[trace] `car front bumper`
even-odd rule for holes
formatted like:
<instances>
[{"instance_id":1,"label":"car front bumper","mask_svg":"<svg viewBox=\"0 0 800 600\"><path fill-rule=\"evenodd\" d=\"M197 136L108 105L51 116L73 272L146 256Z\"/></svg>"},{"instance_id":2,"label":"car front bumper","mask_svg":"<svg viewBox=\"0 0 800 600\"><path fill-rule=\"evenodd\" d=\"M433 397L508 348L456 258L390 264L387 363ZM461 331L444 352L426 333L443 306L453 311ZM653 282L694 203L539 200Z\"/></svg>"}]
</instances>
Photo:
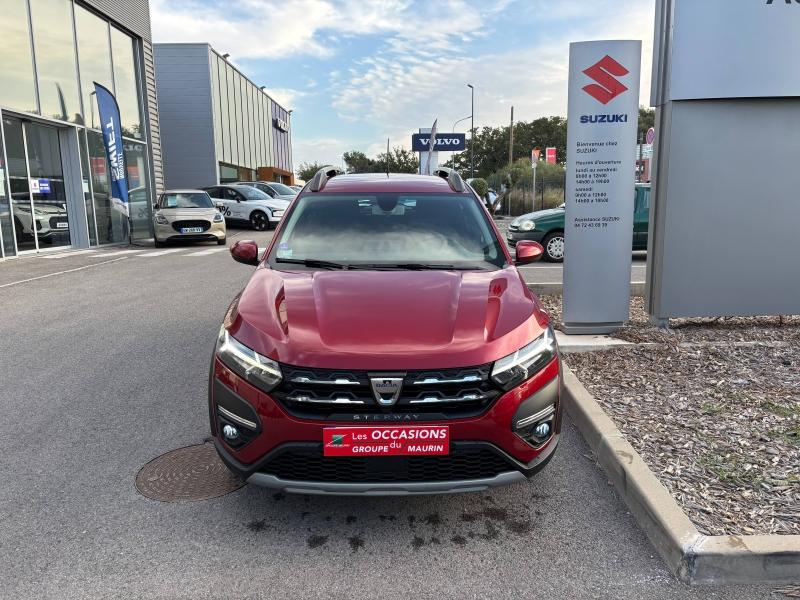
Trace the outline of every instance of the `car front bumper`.
<instances>
[{"instance_id":1,"label":"car front bumper","mask_svg":"<svg viewBox=\"0 0 800 600\"><path fill-rule=\"evenodd\" d=\"M536 230L526 231L516 231L508 230L506 237L507 242L512 246L515 246L518 241L528 240L541 243L541 242L545 236L545 232Z\"/></svg>"},{"instance_id":2,"label":"car front bumper","mask_svg":"<svg viewBox=\"0 0 800 600\"><path fill-rule=\"evenodd\" d=\"M448 425L450 433L450 453L445 456L385 457L324 457L323 452L323 430L328 427L354 424L350 422L302 419L289 414L277 400L255 388L232 372L215 357L210 374L209 414L214 442L220 456L229 469L248 482L267 487L297 493L339 495L413 495L477 491L525 480L543 468L553 455L558 444L561 421L560 383L560 365L557 358L526 382L502 395L481 414L475 417L442 421L419 421L405 425ZM555 405L552 435L538 447L533 447L512 430L512 422L523 404L533 400ZM229 403L228 407L258 425L249 434L246 443L236 448L229 445L219 433L225 420L225 408L221 414L214 395ZM481 463L481 468L473 468L474 463Z\"/></svg>"},{"instance_id":3,"label":"car front bumper","mask_svg":"<svg viewBox=\"0 0 800 600\"><path fill-rule=\"evenodd\" d=\"M155 239L160 242L175 241L212 241L226 238L226 225L224 221L218 223L210 222L210 228L204 232L198 233L182 233L174 229L171 224L163 224L155 223L154 226Z\"/></svg>"}]
</instances>

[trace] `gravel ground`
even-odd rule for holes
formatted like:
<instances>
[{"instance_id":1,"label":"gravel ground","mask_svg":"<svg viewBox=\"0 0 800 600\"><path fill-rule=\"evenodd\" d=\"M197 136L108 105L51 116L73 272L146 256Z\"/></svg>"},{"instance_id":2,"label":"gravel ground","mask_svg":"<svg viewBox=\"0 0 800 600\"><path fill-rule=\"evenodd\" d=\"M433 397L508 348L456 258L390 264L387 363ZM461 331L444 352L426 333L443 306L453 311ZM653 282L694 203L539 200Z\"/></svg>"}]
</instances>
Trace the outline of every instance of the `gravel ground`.
<instances>
[{"instance_id":1,"label":"gravel ground","mask_svg":"<svg viewBox=\"0 0 800 600\"><path fill-rule=\"evenodd\" d=\"M670 329L666 330L651 326L646 312L643 297L631 297L630 319L628 326L615 333L613 337L636 343L662 343L677 344L681 343L754 342L765 342L776 346L800 343L800 316L766 317L739 317L676 319L670 319ZM555 323L560 323L561 315L561 296L540 296L540 299Z\"/></svg>"},{"instance_id":2,"label":"gravel ground","mask_svg":"<svg viewBox=\"0 0 800 600\"><path fill-rule=\"evenodd\" d=\"M800 534L800 342L800 317L673 320L669 332L648 327L641 298L632 301L632 325L618 337L647 344L595 353L566 355L566 361L685 510L700 531L709 535L738 534ZM560 297L541 298L555 321L560 318Z\"/></svg>"}]
</instances>

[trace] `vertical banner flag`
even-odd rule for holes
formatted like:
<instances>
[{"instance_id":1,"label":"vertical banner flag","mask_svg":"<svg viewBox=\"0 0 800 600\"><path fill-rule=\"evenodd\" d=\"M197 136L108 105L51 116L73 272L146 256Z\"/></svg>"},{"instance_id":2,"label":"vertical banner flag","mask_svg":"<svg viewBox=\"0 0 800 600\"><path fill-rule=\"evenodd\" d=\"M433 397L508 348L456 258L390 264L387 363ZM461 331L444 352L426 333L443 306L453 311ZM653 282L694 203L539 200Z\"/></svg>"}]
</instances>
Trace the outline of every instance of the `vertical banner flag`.
<instances>
[{"instance_id":1,"label":"vertical banner flag","mask_svg":"<svg viewBox=\"0 0 800 600\"><path fill-rule=\"evenodd\" d=\"M598 41L572 43L570 47L569 74L567 153L567 191L565 225L565 247L563 279L563 320L565 333L608 333L623 325L629 318L630 289L641 51L641 41Z\"/></svg>"},{"instance_id":2,"label":"vertical banner flag","mask_svg":"<svg viewBox=\"0 0 800 600\"><path fill-rule=\"evenodd\" d=\"M129 201L123 145L120 112L115 96L106 88L95 81L95 89L100 118L102 134L108 162L110 166L111 199L113 207L129 217Z\"/></svg>"},{"instance_id":3,"label":"vertical banner flag","mask_svg":"<svg viewBox=\"0 0 800 600\"><path fill-rule=\"evenodd\" d=\"M557 149L554 147L546 147L546 163L556 164L557 160Z\"/></svg>"},{"instance_id":4,"label":"vertical banner flag","mask_svg":"<svg viewBox=\"0 0 800 600\"><path fill-rule=\"evenodd\" d=\"M436 119L433 124L432 129L431 127L429 146L427 156L425 172L426 176L431 174L430 168L431 160L431 156L434 151L436 144L437 129L438 119Z\"/></svg>"}]
</instances>

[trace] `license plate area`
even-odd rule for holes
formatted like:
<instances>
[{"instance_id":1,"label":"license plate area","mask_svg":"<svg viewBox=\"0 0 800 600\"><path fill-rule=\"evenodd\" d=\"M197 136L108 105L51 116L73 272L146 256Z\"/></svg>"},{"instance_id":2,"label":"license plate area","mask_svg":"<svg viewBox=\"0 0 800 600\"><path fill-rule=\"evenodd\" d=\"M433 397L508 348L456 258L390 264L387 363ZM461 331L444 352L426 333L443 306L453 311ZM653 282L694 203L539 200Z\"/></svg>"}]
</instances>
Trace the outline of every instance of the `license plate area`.
<instances>
[{"instance_id":1,"label":"license plate area","mask_svg":"<svg viewBox=\"0 0 800 600\"><path fill-rule=\"evenodd\" d=\"M431 426L329 427L323 429L323 456L432 456L449 454L450 431L448 426L432 425Z\"/></svg>"},{"instance_id":2,"label":"license plate area","mask_svg":"<svg viewBox=\"0 0 800 600\"><path fill-rule=\"evenodd\" d=\"M186 228L181 228L181 233L202 233L204 228L200 227L188 227Z\"/></svg>"}]
</instances>

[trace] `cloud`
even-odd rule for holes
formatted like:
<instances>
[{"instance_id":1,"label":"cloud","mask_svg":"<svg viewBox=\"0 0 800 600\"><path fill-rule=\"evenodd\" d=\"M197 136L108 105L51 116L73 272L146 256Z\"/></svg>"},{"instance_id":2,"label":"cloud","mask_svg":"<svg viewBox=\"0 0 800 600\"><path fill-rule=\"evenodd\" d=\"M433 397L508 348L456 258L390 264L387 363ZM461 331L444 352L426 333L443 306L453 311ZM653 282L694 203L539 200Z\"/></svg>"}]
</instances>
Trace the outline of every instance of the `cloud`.
<instances>
[{"instance_id":1,"label":"cloud","mask_svg":"<svg viewBox=\"0 0 800 600\"><path fill-rule=\"evenodd\" d=\"M470 92L466 83L475 84L475 126L506 124L510 118L510 106L515 106L515 120L531 120L542 116L566 115L569 41L593 39L644 39L641 90L640 100L647 105L652 51L653 3L647 0L625 8L625 19L619 19L619 7L605 18L595 12L607 8L604 2L590 12L595 17L589 30L579 24L561 32L560 37L547 37L528 47L477 54L466 52L431 52L426 45L426 55L408 47L404 52L396 45L381 53L364 59L334 80L332 105L341 118L371 123L382 140L389 134L404 132L398 139L407 147L410 143L410 133L421 126L428 126L438 117L440 130L449 131L456 120L470 114ZM562 10L563 19L573 16L572 11ZM469 122L462 122L459 131L468 130ZM582 3L584 19L589 9Z\"/></svg>"},{"instance_id":2,"label":"cloud","mask_svg":"<svg viewBox=\"0 0 800 600\"><path fill-rule=\"evenodd\" d=\"M272 97L275 101L283 107L290 109L294 107L298 100L309 95L309 93L304 91L290 88L273 88L267 87L265 90L268 95Z\"/></svg>"}]
</instances>

